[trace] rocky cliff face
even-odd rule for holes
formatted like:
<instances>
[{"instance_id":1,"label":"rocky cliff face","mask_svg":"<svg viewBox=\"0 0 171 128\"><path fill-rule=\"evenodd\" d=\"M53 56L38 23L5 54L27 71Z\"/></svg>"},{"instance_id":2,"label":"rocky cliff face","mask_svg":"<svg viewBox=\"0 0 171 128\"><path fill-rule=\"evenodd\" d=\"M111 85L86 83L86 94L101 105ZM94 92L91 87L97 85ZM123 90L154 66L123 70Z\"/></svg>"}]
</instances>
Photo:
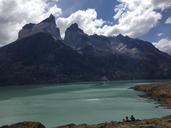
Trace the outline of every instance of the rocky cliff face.
<instances>
[{"instance_id":1,"label":"rocky cliff face","mask_svg":"<svg viewBox=\"0 0 171 128\"><path fill-rule=\"evenodd\" d=\"M111 51L110 47L109 43L110 43L108 38L107 37L95 35L89 36L83 32L84 31L80 29L77 24L72 24L66 31L64 41L65 44L73 48L81 53L90 54L98 55L102 55L103 56L105 54L109 53L110 49Z\"/></svg>"},{"instance_id":2,"label":"rocky cliff face","mask_svg":"<svg viewBox=\"0 0 171 128\"><path fill-rule=\"evenodd\" d=\"M87 43L88 35L87 35L83 32L84 31L80 29L77 24L73 24L66 30L65 34L64 43L74 49L77 49L78 50L86 46L91 45Z\"/></svg>"},{"instance_id":3,"label":"rocky cliff face","mask_svg":"<svg viewBox=\"0 0 171 128\"><path fill-rule=\"evenodd\" d=\"M20 31L18 35L18 39L22 39L29 36L33 35L40 32L43 32L51 34L52 37L56 40L61 40L60 32L58 28L57 29L56 24L55 17L52 15L51 14L48 18L37 24L33 24L31 23L24 26Z\"/></svg>"}]
</instances>

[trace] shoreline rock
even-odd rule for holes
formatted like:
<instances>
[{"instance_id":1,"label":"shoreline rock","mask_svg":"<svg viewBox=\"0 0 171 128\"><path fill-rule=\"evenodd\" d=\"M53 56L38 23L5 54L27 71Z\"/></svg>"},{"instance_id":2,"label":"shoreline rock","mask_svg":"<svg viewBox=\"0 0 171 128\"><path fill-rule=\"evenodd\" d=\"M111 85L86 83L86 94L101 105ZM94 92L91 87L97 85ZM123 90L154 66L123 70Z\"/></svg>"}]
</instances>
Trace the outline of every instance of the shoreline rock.
<instances>
[{"instance_id":1,"label":"shoreline rock","mask_svg":"<svg viewBox=\"0 0 171 128\"><path fill-rule=\"evenodd\" d=\"M5 125L0 127L1 128L46 128L44 125L39 122L28 122L24 121L26 122L22 122L10 125Z\"/></svg>"},{"instance_id":2,"label":"shoreline rock","mask_svg":"<svg viewBox=\"0 0 171 128\"><path fill-rule=\"evenodd\" d=\"M108 122L97 124L87 125L89 124L82 124L80 125L72 124L61 126L55 127L58 128L167 128L171 127L171 116L167 116L165 117L153 119L139 120L135 121L123 122L118 122L114 121Z\"/></svg>"},{"instance_id":3,"label":"shoreline rock","mask_svg":"<svg viewBox=\"0 0 171 128\"><path fill-rule=\"evenodd\" d=\"M151 99L155 100L158 104L164 107L171 108L171 82L169 83L159 83L155 84L139 85L132 88L137 91L143 92L146 93L142 96L144 97L144 96Z\"/></svg>"}]
</instances>

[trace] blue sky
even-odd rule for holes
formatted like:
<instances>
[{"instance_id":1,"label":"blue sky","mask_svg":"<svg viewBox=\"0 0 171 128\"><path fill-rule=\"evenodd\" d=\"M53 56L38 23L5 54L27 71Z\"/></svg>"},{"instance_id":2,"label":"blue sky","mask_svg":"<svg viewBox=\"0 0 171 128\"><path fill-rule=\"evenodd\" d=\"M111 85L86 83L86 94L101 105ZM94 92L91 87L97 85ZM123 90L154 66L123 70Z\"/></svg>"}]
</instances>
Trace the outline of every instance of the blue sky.
<instances>
[{"instance_id":1,"label":"blue sky","mask_svg":"<svg viewBox=\"0 0 171 128\"><path fill-rule=\"evenodd\" d=\"M141 38L148 41L152 42L156 42L162 38L166 38L171 39L171 24L165 24L165 22L167 19L167 18L171 16L171 8L166 9L163 13L162 11L162 18L157 25L148 32L147 33L140 37ZM158 34L159 33L163 33L163 35L161 36L157 36Z\"/></svg>"},{"instance_id":2,"label":"blue sky","mask_svg":"<svg viewBox=\"0 0 171 128\"><path fill-rule=\"evenodd\" d=\"M113 13L114 7L118 2L114 0L107 0L107 3L106 0L77 0L77 2L74 0L61 0L60 2L59 0L58 6L62 8L64 15L65 16L69 16L70 14L75 12L76 11L81 10L85 10L89 8L91 8L96 9L96 10L98 14L98 18L101 18L105 20L109 20L109 21L113 20Z\"/></svg>"}]
</instances>

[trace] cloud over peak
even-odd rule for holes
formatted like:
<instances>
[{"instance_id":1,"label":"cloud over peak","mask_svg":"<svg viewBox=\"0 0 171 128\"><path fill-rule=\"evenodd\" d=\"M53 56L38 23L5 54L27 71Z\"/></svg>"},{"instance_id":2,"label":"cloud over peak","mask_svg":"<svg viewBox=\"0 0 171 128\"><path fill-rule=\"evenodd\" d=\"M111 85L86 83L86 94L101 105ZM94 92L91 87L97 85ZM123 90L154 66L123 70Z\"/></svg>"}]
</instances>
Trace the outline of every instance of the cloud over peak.
<instances>
[{"instance_id":1,"label":"cloud over peak","mask_svg":"<svg viewBox=\"0 0 171 128\"><path fill-rule=\"evenodd\" d=\"M98 19L97 17L97 13L95 9L80 10L70 15L69 17L65 18L59 18L57 21L58 26L61 28L61 32L64 36L64 32L69 25L73 23L77 23L87 34L92 35L90 34L95 34L107 36L112 36L120 34L127 35L133 37L137 37L141 36L146 33L151 29L156 26L159 21L162 17L162 14L158 11L156 11L157 9L161 11L171 6L171 1L169 0L140 0L116 0L120 3L114 8L115 13L113 17L113 21L112 25L108 25L107 22L109 21L105 21L102 19Z\"/></svg>"},{"instance_id":2,"label":"cloud over peak","mask_svg":"<svg viewBox=\"0 0 171 128\"><path fill-rule=\"evenodd\" d=\"M47 0L1 0L0 3L0 29L1 27L0 36L0 43L6 43L12 41L14 41L17 37L18 32L24 24L31 22L36 22L36 23L42 20L46 17L51 13L52 13L56 16L57 16L61 15L62 11L60 8L59 9L55 3L55 5L51 5ZM52 0L51 2L55 1L56 0Z\"/></svg>"},{"instance_id":3,"label":"cloud over peak","mask_svg":"<svg viewBox=\"0 0 171 128\"><path fill-rule=\"evenodd\" d=\"M97 33L98 33L98 28L102 26L102 25L106 22L101 19L97 19L97 11L96 13L95 9L88 9L84 11L82 10L80 10L72 14L68 17L66 18L62 18L62 17L57 19L57 25L60 29L62 37L63 36L64 36L65 31L71 24L76 23L78 24L80 28L84 30L84 32L90 35Z\"/></svg>"}]
</instances>

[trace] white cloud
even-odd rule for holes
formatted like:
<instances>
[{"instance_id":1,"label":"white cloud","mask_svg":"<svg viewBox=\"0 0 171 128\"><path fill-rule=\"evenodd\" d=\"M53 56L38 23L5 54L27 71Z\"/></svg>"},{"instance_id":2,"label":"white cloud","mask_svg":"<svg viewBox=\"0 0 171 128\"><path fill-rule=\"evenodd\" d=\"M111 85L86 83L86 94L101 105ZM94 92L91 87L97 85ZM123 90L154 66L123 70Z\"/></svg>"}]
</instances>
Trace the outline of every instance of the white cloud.
<instances>
[{"instance_id":1,"label":"white cloud","mask_svg":"<svg viewBox=\"0 0 171 128\"><path fill-rule=\"evenodd\" d=\"M160 40L156 43L153 43L154 46L160 50L169 54L170 56L171 54L171 40L167 39L166 40L165 38Z\"/></svg>"},{"instance_id":2,"label":"white cloud","mask_svg":"<svg viewBox=\"0 0 171 128\"><path fill-rule=\"evenodd\" d=\"M171 24L171 17L168 17L166 21L164 22L167 24Z\"/></svg>"},{"instance_id":3,"label":"white cloud","mask_svg":"<svg viewBox=\"0 0 171 128\"><path fill-rule=\"evenodd\" d=\"M154 8L150 0L129 0L117 0L121 3L120 4L116 6L115 10L116 14L114 15L114 19L117 20L118 20L118 24L117 24L113 26L108 26L109 30L105 32L105 35L115 35L119 33L123 33L121 34L126 35L133 37L138 37L142 35L147 32L156 25L161 18L161 14L155 11L154 12Z\"/></svg>"},{"instance_id":4,"label":"white cloud","mask_svg":"<svg viewBox=\"0 0 171 128\"><path fill-rule=\"evenodd\" d=\"M62 37L63 36L64 36L65 31L71 24L76 23L78 24L80 28L84 30L84 32L90 35L97 33L99 27L101 27L104 23L105 22L101 19L97 19L97 12L93 9L87 9L86 11L80 10L72 14L67 18L58 18L57 21L57 25L60 29Z\"/></svg>"},{"instance_id":5,"label":"white cloud","mask_svg":"<svg viewBox=\"0 0 171 128\"><path fill-rule=\"evenodd\" d=\"M159 37L163 35L163 33L158 33L157 36Z\"/></svg>"},{"instance_id":6,"label":"white cloud","mask_svg":"<svg viewBox=\"0 0 171 128\"><path fill-rule=\"evenodd\" d=\"M152 3L155 8L162 9L163 10L170 7L171 5L171 0L151 0Z\"/></svg>"},{"instance_id":7,"label":"white cloud","mask_svg":"<svg viewBox=\"0 0 171 128\"><path fill-rule=\"evenodd\" d=\"M118 22L117 23L112 25L107 24L108 21L104 21L101 19L97 19L97 14L95 10L94 9L90 9L83 11L80 10L70 15L69 17L65 18L60 18L56 21L58 25L61 29L63 35L65 30L70 24L74 23L78 23L78 24L88 35L95 34L109 36L117 35L121 33L121 34L126 35L133 37L138 37L146 33L152 28L156 26L159 21L162 17L161 13L158 11L156 11L156 9L161 10L161 11L171 6L171 0L118 0L119 4L115 7L115 11L114 20Z\"/></svg>"},{"instance_id":8,"label":"white cloud","mask_svg":"<svg viewBox=\"0 0 171 128\"><path fill-rule=\"evenodd\" d=\"M51 13L52 13L56 16L62 15L60 14L62 13L61 9L56 6L56 4L51 5L51 2L57 1L58 0L53 0L50 2L47 1L49 0L0 0L0 29L1 27L0 34L0 41L1 45L4 43L8 43L15 40L17 37L18 32L24 24L31 22L38 22L42 20L46 17Z\"/></svg>"}]
</instances>

